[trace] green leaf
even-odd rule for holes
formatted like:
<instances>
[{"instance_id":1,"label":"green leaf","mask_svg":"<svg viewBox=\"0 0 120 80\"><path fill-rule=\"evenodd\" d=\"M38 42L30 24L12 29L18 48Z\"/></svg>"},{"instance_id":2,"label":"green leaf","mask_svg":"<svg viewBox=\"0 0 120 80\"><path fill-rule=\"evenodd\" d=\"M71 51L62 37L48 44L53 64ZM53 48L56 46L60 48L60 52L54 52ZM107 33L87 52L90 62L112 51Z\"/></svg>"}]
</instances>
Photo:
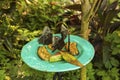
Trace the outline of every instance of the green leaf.
<instances>
[{"instance_id":1,"label":"green leaf","mask_svg":"<svg viewBox=\"0 0 120 80\"><path fill-rule=\"evenodd\" d=\"M103 50L103 62L106 68L109 69L112 67L112 66L109 59L110 59L110 52L109 54L110 51L109 46L105 46Z\"/></svg>"},{"instance_id":2,"label":"green leaf","mask_svg":"<svg viewBox=\"0 0 120 80\"><path fill-rule=\"evenodd\" d=\"M89 70L93 68L93 64L91 63L90 62L87 66L87 70L88 68Z\"/></svg>"},{"instance_id":3,"label":"green leaf","mask_svg":"<svg viewBox=\"0 0 120 80\"><path fill-rule=\"evenodd\" d=\"M120 49L120 44L119 44L117 45L115 46Z\"/></svg>"},{"instance_id":4,"label":"green leaf","mask_svg":"<svg viewBox=\"0 0 120 80\"><path fill-rule=\"evenodd\" d=\"M116 67L118 67L120 63L119 62L118 60L113 57L111 57L110 60L111 64Z\"/></svg>"},{"instance_id":5,"label":"green leaf","mask_svg":"<svg viewBox=\"0 0 120 80\"><path fill-rule=\"evenodd\" d=\"M97 74L98 76L102 76L106 74L107 73L103 70L98 70Z\"/></svg>"},{"instance_id":6,"label":"green leaf","mask_svg":"<svg viewBox=\"0 0 120 80\"><path fill-rule=\"evenodd\" d=\"M91 63L90 62L87 66L87 72L88 78L87 76L88 80L95 80L95 75L94 77L95 73L95 70L93 68L93 64Z\"/></svg>"},{"instance_id":7,"label":"green leaf","mask_svg":"<svg viewBox=\"0 0 120 80\"><path fill-rule=\"evenodd\" d=\"M0 80L4 80L6 75L5 72L5 70L0 70Z\"/></svg>"},{"instance_id":8,"label":"green leaf","mask_svg":"<svg viewBox=\"0 0 120 80\"><path fill-rule=\"evenodd\" d=\"M119 67L118 69L114 67L114 68L111 69L110 74L115 77L116 76L120 76L119 71L120 71Z\"/></svg>"},{"instance_id":9,"label":"green leaf","mask_svg":"<svg viewBox=\"0 0 120 80\"><path fill-rule=\"evenodd\" d=\"M120 48L115 47L112 52L112 55L115 55L120 54Z\"/></svg>"},{"instance_id":10,"label":"green leaf","mask_svg":"<svg viewBox=\"0 0 120 80\"><path fill-rule=\"evenodd\" d=\"M104 76L103 75L102 80L112 80L110 76Z\"/></svg>"},{"instance_id":11,"label":"green leaf","mask_svg":"<svg viewBox=\"0 0 120 80\"><path fill-rule=\"evenodd\" d=\"M105 36L105 41L110 42L111 42L113 37L112 36L111 34L107 34L106 38Z\"/></svg>"},{"instance_id":12,"label":"green leaf","mask_svg":"<svg viewBox=\"0 0 120 80\"><path fill-rule=\"evenodd\" d=\"M112 68L112 67L111 63L108 59L105 64L105 67L108 69Z\"/></svg>"}]
</instances>

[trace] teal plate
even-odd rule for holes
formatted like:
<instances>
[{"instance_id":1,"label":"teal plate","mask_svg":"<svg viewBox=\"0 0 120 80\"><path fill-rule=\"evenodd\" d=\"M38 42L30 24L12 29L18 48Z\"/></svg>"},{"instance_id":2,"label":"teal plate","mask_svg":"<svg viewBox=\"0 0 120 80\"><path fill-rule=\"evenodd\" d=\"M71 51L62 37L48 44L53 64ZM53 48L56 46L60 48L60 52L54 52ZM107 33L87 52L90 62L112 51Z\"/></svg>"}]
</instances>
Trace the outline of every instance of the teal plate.
<instances>
[{"instance_id":1,"label":"teal plate","mask_svg":"<svg viewBox=\"0 0 120 80\"><path fill-rule=\"evenodd\" d=\"M21 53L22 60L30 67L37 70L49 72L61 72L75 70L80 68L80 67L73 65L64 61L54 62L45 61L39 58L39 56L37 54L37 50L39 46L43 46L43 44L39 44L38 42L38 38L36 38L34 39L26 44L26 45L23 46ZM77 47L79 51L79 55L76 56L77 59L84 65L88 64L93 58L94 56L94 49L92 45L86 40L80 37L74 35L70 35L70 40L71 42L75 42L77 43ZM68 42L68 36L65 40L65 42ZM55 34L55 36L60 36L59 34ZM51 54L53 54L52 52Z\"/></svg>"}]
</instances>

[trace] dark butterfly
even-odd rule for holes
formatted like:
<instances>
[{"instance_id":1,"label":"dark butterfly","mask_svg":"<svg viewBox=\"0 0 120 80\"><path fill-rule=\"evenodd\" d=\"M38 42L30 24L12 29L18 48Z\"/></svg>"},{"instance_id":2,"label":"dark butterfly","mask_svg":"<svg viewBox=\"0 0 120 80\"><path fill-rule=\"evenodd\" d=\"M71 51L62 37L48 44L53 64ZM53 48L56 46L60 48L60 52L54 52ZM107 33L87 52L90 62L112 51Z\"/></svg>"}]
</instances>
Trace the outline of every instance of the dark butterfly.
<instances>
[{"instance_id":1,"label":"dark butterfly","mask_svg":"<svg viewBox=\"0 0 120 80\"><path fill-rule=\"evenodd\" d=\"M60 30L61 38L59 37L53 37L55 38L53 42L54 43L53 45L54 51L53 49L53 53L56 49L61 50L65 45L64 39L67 37L68 33L67 27L66 29L65 26L61 26L61 32Z\"/></svg>"},{"instance_id":2,"label":"dark butterfly","mask_svg":"<svg viewBox=\"0 0 120 80\"><path fill-rule=\"evenodd\" d=\"M49 27L45 27L41 36L39 37L38 42L44 44L45 45L52 44L52 36L53 38L52 33Z\"/></svg>"}]
</instances>

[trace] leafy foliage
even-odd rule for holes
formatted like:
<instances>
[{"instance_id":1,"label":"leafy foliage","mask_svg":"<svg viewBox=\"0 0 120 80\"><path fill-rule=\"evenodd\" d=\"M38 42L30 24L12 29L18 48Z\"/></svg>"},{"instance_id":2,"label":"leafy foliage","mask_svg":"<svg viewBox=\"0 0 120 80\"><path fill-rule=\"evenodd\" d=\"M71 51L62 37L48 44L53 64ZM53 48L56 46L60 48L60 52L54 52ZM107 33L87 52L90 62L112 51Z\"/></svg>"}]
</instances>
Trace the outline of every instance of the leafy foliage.
<instances>
[{"instance_id":1,"label":"leafy foliage","mask_svg":"<svg viewBox=\"0 0 120 80\"><path fill-rule=\"evenodd\" d=\"M105 44L106 44L106 46L105 45L103 50L103 56L104 54L107 56L104 56L104 58L103 58L104 60L103 61L104 61L104 63L107 63L106 66L107 68L111 68L113 65L114 67L119 67L119 64L120 64L119 61L117 60L116 55L119 55L120 54L120 50L118 48L120 48L118 47L120 42L119 42L120 36L118 35L120 33L116 31L111 35L109 34L105 37L105 40L106 41ZM109 50L107 50L107 52L105 52L105 49L109 49ZM118 57L119 58L119 56ZM109 64L107 65L107 64ZM108 66L109 65L109 66ZM111 65L111 66L110 66Z\"/></svg>"},{"instance_id":2,"label":"leafy foliage","mask_svg":"<svg viewBox=\"0 0 120 80\"><path fill-rule=\"evenodd\" d=\"M23 63L20 56L21 49L23 45L34 38L39 36L41 34L42 30L41 29L45 26L50 26L48 27L55 26L57 19L59 21L58 15L62 13L63 12L61 8L60 4L51 4L52 1L47 0L41 1L43 0L40 0L36 2L24 2L28 0L24 0L18 1L10 0L12 1L4 0L6 1L1 1L1 7L0 7L2 11L0 14L0 36L1 34L0 39L0 80L5 80L3 79L10 80L8 79L14 80L18 80L18 79L22 80L31 79L39 80L40 78L44 80L52 80L53 74L54 73L45 73L33 70ZM14 4L15 5L10 5L10 4ZM9 4L6 6L4 5ZM14 11L11 11L12 10ZM47 76L44 76L45 75Z\"/></svg>"},{"instance_id":3,"label":"leafy foliage","mask_svg":"<svg viewBox=\"0 0 120 80\"><path fill-rule=\"evenodd\" d=\"M94 31L102 37L104 37L104 36L108 34L106 33L111 33L118 28L119 28L120 24L118 13L120 12L120 9L116 7L118 7L118 1L116 1L108 5L107 6L107 2L106 1L108 0L104 0L102 4L103 4L105 5L101 5L99 10L98 10L97 14L93 20L93 23L91 23L95 25L91 25L93 31ZM99 18L96 17L97 15L98 17ZM118 20L113 20L116 19Z\"/></svg>"}]
</instances>

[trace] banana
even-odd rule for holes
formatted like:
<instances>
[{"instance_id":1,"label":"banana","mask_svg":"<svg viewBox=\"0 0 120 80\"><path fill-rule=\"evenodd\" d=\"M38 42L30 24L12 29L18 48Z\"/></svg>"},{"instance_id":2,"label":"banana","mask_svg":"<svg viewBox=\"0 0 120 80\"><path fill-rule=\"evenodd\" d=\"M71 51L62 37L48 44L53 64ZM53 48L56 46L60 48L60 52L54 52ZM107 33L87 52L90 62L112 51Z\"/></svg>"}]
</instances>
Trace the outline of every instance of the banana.
<instances>
[{"instance_id":1,"label":"banana","mask_svg":"<svg viewBox=\"0 0 120 80\"><path fill-rule=\"evenodd\" d=\"M69 48L70 52L70 54L74 55L78 55L79 51L78 53L77 44L78 43L73 42L70 42ZM68 52L68 43L66 43L65 47Z\"/></svg>"},{"instance_id":2,"label":"banana","mask_svg":"<svg viewBox=\"0 0 120 80\"><path fill-rule=\"evenodd\" d=\"M45 46L42 46L38 48L38 52L37 52L40 58L44 60L49 61L49 60L51 56L51 55L47 50Z\"/></svg>"},{"instance_id":3,"label":"banana","mask_svg":"<svg viewBox=\"0 0 120 80\"><path fill-rule=\"evenodd\" d=\"M64 52L60 51L60 52L62 56L62 57L65 61L77 66L81 67L85 66L73 56L67 52Z\"/></svg>"}]
</instances>

